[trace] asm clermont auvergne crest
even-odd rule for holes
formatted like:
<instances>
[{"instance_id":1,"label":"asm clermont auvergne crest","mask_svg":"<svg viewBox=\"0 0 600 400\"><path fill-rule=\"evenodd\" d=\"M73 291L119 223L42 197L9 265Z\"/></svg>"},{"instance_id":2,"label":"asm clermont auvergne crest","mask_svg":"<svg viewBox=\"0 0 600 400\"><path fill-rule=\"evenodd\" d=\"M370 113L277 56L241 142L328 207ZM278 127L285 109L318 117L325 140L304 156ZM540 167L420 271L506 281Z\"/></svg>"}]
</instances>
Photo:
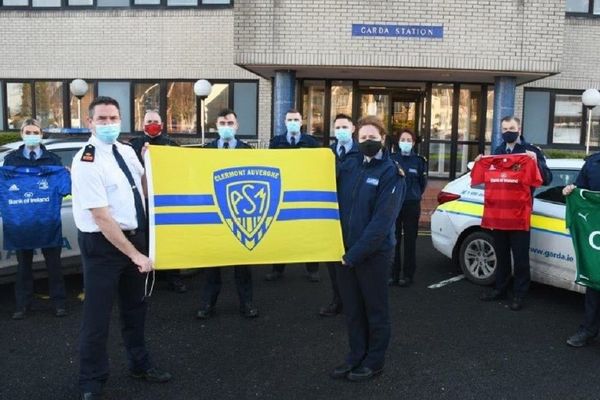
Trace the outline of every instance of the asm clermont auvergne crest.
<instances>
[{"instance_id":1,"label":"asm clermont auvergne crest","mask_svg":"<svg viewBox=\"0 0 600 400\"><path fill-rule=\"evenodd\" d=\"M247 166L224 169L215 171L213 175L215 193L220 212L227 225L239 242L249 250L253 250L264 237L275 217L278 210L281 197L281 174L278 168L255 166Z\"/></svg>"}]
</instances>

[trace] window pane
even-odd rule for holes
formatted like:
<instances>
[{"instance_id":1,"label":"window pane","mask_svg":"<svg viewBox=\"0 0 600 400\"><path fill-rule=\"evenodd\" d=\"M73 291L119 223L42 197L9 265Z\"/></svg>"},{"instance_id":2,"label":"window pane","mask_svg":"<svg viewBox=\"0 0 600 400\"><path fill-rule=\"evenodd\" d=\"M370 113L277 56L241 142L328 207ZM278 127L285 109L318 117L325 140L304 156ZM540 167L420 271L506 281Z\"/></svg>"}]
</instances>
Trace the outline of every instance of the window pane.
<instances>
[{"instance_id":1,"label":"window pane","mask_svg":"<svg viewBox=\"0 0 600 400\"><path fill-rule=\"evenodd\" d=\"M60 7L61 5L61 0L32 0L32 6L35 7Z\"/></svg>"},{"instance_id":2,"label":"window pane","mask_svg":"<svg viewBox=\"0 0 600 400\"><path fill-rule=\"evenodd\" d=\"M596 0L594 3L593 8L593 14L598 15L600 15L600 1Z\"/></svg>"},{"instance_id":3,"label":"window pane","mask_svg":"<svg viewBox=\"0 0 600 400\"><path fill-rule=\"evenodd\" d=\"M79 103L77 98L71 94L70 95L71 125L72 128L86 128L86 118L88 114L88 108L91 101L95 98L94 94L93 85L88 82L88 92L82 97L81 102L81 119L79 113Z\"/></svg>"},{"instance_id":4,"label":"window pane","mask_svg":"<svg viewBox=\"0 0 600 400\"><path fill-rule=\"evenodd\" d=\"M494 90L493 86L488 86L487 95L487 100L486 121L485 138L485 142L491 142L491 138L493 129L493 120L494 98Z\"/></svg>"},{"instance_id":5,"label":"window pane","mask_svg":"<svg viewBox=\"0 0 600 400\"><path fill-rule=\"evenodd\" d=\"M202 4L231 4L231 0L202 0Z\"/></svg>"},{"instance_id":6,"label":"window pane","mask_svg":"<svg viewBox=\"0 0 600 400\"><path fill-rule=\"evenodd\" d=\"M100 7L128 7L129 5L129 0L97 0L97 6Z\"/></svg>"},{"instance_id":7,"label":"window pane","mask_svg":"<svg viewBox=\"0 0 600 400\"><path fill-rule=\"evenodd\" d=\"M334 138L334 120L336 115L341 113L346 114L352 117L352 105L353 89L351 81L333 81L331 87L331 105L330 128L330 137Z\"/></svg>"},{"instance_id":8,"label":"window pane","mask_svg":"<svg viewBox=\"0 0 600 400\"><path fill-rule=\"evenodd\" d=\"M32 92L31 84L27 83L7 83L7 111L8 129L20 129L22 120L32 117Z\"/></svg>"},{"instance_id":9,"label":"window pane","mask_svg":"<svg viewBox=\"0 0 600 400\"><path fill-rule=\"evenodd\" d=\"M303 89L303 117L306 128L306 133L313 135L319 138L323 138L324 112L325 88L325 81L305 81Z\"/></svg>"},{"instance_id":10,"label":"window pane","mask_svg":"<svg viewBox=\"0 0 600 400\"><path fill-rule=\"evenodd\" d=\"M29 5L29 1L27 0L3 0L3 6L27 6Z\"/></svg>"},{"instance_id":11,"label":"window pane","mask_svg":"<svg viewBox=\"0 0 600 400\"><path fill-rule=\"evenodd\" d=\"M213 84L210 94L205 101L205 127L206 131L215 133L217 132L216 125L217 114L222 110L229 107L229 84Z\"/></svg>"},{"instance_id":12,"label":"window pane","mask_svg":"<svg viewBox=\"0 0 600 400\"><path fill-rule=\"evenodd\" d=\"M582 113L582 104L580 95L571 95L555 94L555 101L554 125L553 134L553 143L580 144Z\"/></svg>"},{"instance_id":13,"label":"window pane","mask_svg":"<svg viewBox=\"0 0 600 400\"><path fill-rule=\"evenodd\" d=\"M388 124L389 118L389 95L379 94L361 94L361 112L360 117L362 118L366 116L375 116L381 120L386 128Z\"/></svg>"},{"instance_id":14,"label":"window pane","mask_svg":"<svg viewBox=\"0 0 600 400\"><path fill-rule=\"evenodd\" d=\"M590 134L590 146L595 147L600 146L600 113L597 107L591 110L592 114L592 126ZM586 111L589 112L591 111ZM587 119L587 114L586 117Z\"/></svg>"},{"instance_id":15,"label":"window pane","mask_svg":"<svg viewBox=\"0 0 600 400\"><path fill-rule=\"evenodd\" d=\"M526 90L524 94L524 117L523 134L528 142L538 144L547 144L548 140L549 110L550 106L550 92L532 91L528 91Z\"/></svg>"},{"instance_id":16,"label":"window pane","mask_svg":"<svg viewBox=\"0 0 600 400\"><path fill-rule=\"evenodd\" d=\"M481 102L481 87L477 85L461 85L460 91L458 125L458 141L477 141L479 136L479 109Z\"/></svg>"},{"instance_id":17,"label":"window pane","mask_svg":"<svg viewBox=\"0 0 600 400\"><path fill-rule=\"evenodd\" d=\"M257 136L257 96L258 84L251 82L239 82L234 84L234 110L238 116L239 128L239 134Z\"/></svg>"},{"instance_id":18,"label":"window pane","mask_svg":"<svg viewBox=\"0 0 600 400\"><path fill-rule=\"evenodd\" d=\"M134 131L143 131L143 119L147 110L160 110L160 87L159 83L136 83L134 86L134 116L135 120L134 127Z\"/></svg>"},{"instance_id":19,"label":"window pane","mask_svg":"<svg viewBox=\"0 0 600 400\"><path fill-rule=\"evenodd\" d=\"M433 140L437 139L446 140L450 140L452 131L453 95L453 87L450 85L434 85L432 89L431 120L431 134L430 138Z\"/></svg>"},{"instance_id":20,"label":"window pane","mask_svg":"<svg viewBox=\"0 0 600 400\"><path fill-rule=\"evenodd\" d=\"M55 128L64 126L63 109L63 82L49 82L39 81L34 83L35 92L36 118L40 120L42 127L47 128Z\"/></svg>"},{"instance_id":21,"label":"window pane","mask_svg":"<svg viewBox=\"0 0 600 400\"><path fill-rule=\"evenodd\" d=\"M450 143L430 143L429 160L428 164L429 166L429 176L435 177L449 178L450 162Z\"/></svg>"},{"instance_id":22,"label":"window pane","mask_svg":"<svg viewBox=\"0 0 600 400\"><path fill-rule=\"evenodd\" d=\"M134 0L134 4L139 5L160 5L160 0Z\"/></svg>"},{"instance_id":23,"label":"window pane","mask_svg":"<svg viewBox=\"0 0 600 400\"><path fill-rule=\"evenodd\" d=\"M4 124L4 105L3 107L4 102L4 98L3 87L0 81L0 131L2 131L5 129Z\"/></svg>"},{"instance_id":24,"label":"window pane","mask_svg":"<svg viewBox=\"0 0 600 400\"><path fill-rule=\"evenodd\" d=\"M168 0L167 3L168 6L197 6L198 4L198 0Z\"/></svg>"},{"instance_id":25,"label":"window pane","mask_svg":"<svg viewBox=\"0 0 600 400\"><path fill-rule=\"evenodd\" d=\"M566 3L566 11L569 12L586 12L586 14L589 10L589 0L567 0Z\"/></svg>"},{"instance_id":26,"label":"window pane","mask_svg":"<svg viewBox=\"0 0 600 400\"><path fill-rule=\"evenodd\" d=\"M456 176L462 175L464 173L468 171L467 165L469 162L474 160L479 153L479 148L477 144L463 144L459 143L457 146L456 172Z\"/></svg>"},{"instance_id":27,"label":"window pane","mask_svg":"<svg viewBox=\"0 0 600 400\"><path fill-rule=\"evenodd\" d=\"M168 133L177 133L196 134L196 97L193 90L194 82L169 82L167 86L167 96L166 127Z\"/></svg>"},{"instance_id":28,"label":"window pane","mask_svg":"<svg viewBox=\"0 0 600 400\"><path fill-rule=\"evenodd\" d=\"M71 6L92 6L93 4L93 0L68 0L68 5Z\"/></svg>"},{"instance_id":29,"label":"window pane","mask_svg":"<svg viewBox=\"0 0 600 400\"><path fill-rule=\"evenodd\" d=\"M114 98L119 103L121 114L121 128L122 132L130 132L131 120L130 97L130 86L129 82L98 82L98 96L108 96Z\"/></svg>"}]
</instances>

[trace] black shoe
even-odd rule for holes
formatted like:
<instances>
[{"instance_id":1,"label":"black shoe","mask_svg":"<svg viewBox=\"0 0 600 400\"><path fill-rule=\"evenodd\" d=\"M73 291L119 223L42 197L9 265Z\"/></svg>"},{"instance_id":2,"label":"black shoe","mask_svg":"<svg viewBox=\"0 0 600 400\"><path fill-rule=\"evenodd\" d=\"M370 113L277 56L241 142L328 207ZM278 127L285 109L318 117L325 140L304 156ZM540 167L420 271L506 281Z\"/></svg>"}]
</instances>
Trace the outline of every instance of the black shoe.
<instances>
[{"instance_id":1,"label":"black shoe","mask_svg":"<svg viewBox=\"0 0 600 400\"><path fill-rule=\"evenodd\" d=\"M207 319L214 315L215 311L215 310L213 306L207 306L209 305L201 307L197 312L196 317L198 319Z\"/></svg>"},{"instance_id":2,"label":"black shoe","mask_svg":"<svg viewBox=\"0 0 600 400\"><path fill-rule=\"evenodd\" d=\"M130 374L131 377L137 379L144 380L148 382L157 383L165 383L171 380L172 378L171 374L167 372L161 370L155 367L154 367L142 372L137 372L131 371Z\"/></svg>"},{"instance_id":3,"label":"black shoe","mask_svg":"<svg viewBox=\"0 0 600 400\"><path fill-rule=\"evenodd\" d=\"M177 278L173 278L168 282L168 286L170 290L176 293L186 293L188 289L187 288L187 287L178 276Z\"/></svg>"},{"instance_id":4,"label":"black shoe","mask_svg":"<svg viewBox=\"0 0 600 400\"><path fill-rule=\"evenodd\" d=\"M246 318L255 318L259 316L259 312L257 308L251 303L246 303L240 306L240 313Z\"/></svg>"},{"instance_id":5,"label":"black shoe","mask_svg":"<svg viewBox=\"0 0 600 400\"><path fill-rule=\"evenodd\" d=\"M329 376L333 379L341 379L346 378L347 375L352 371L354 367L351 365L347 364L344 364L340 365L330 372Z\"/></svg>"},{"instance_id":6,"label":"black shoe","mask_svg":"<svg viewBox=\"0 0 600 400\"><path fill-rule=\"evenodd\" d=\"M281 272L277 271L272 271L274 272L267 273L265 276L265 280L268 281L275 281L280 279L284 276L283 275Z\"/></svg>"},{"instance_id":7,"label":"black shoe","mask_svg":"<svg viewBox=\"0 0 600 400\"><path fill-rule=\"evenodd\" d=\"M320 276L318 272L308 272L307 274L307 278L309 281L310 282L320 282Z\"/></svg>"},{"instance_id":8,"label":"black shoe","mask_svg":"<svg viewBox=\"0 0 600 400\"><path fill-rule=\"evenodd\" d=\"M342 308L341 304L334 302L333 302L322 308L319 311L319 315L326 317L331 317L341 313L342 312Z\"/></svg>"},{"instance_id":9,"label":"black shoe","mask_svg":"<svg viewBox=\"0 0 600 400\"><path fill-rule=\"evenodd\" d=\"M66 317L68 314L65 308L57 308L55 311L55 317L61 318L62 317Z\"/></svg>"},{"instance_id":10,"label":"black shoe","mask_svg":"<svg viewBox=\"0 0 600 400\"><path fill-rule=\"evenodd\" d=\"M11 318L14 320L21 320L25 319L26 315L26 311L24 310L20 310L14 312Z\"/></svg>"},{"instance_id":11,"label":"black shoe","mask_svg":"<svg viewBox=\"0 0 600 400\"><path fill-rule=\"evenodd\" d=\"M85 392L86 393L82 393L80 399L83 400L100 400L104 399L104 396L103 395L99 393Z\"/></svg>"},{"instance_id":12,"label":"black shoe","mask_svg":"<svg viewBox=\"0 0 600 400\"><path fill-rule=\"evenodd\" d=\"M398 281L400 280L396 278L389 278L388 281L388 286L397 286L399 285Z\"/></svg>"},{"instance_id":13,"label":"black shoe","mask_svg":"<svg viewBox=\"0 0 600 400\"><path fill-rule=\"evenodd\" d=\"M370 368L361 366L354 369L347 374L347 379L351 381L364 381L369 380L382 373L383 368L378 369L374 370Z\"/></svg>"},{"instance_id":14,"label":"black shoe","mask_svg":"<svg viewBox=\"0 0 600 400\"><path fill-rule=\"evenodd\" d=\"M594 334L591 334L586 331L580 328L576 333L568 338L566 342L569 346L576 347L576 348L583 347L587 345L591 344L598 335L598 333Z\"/></svg>"},{"instance_id":15,"label":"black shoe","mask_svg":"<svg viewBox=\"0 0 600 400\"><path fill-rule=\"evenodd\" d=\"M509 306L509 308L513 311L518 311L522 309L523 307L523 299L519 297L514 297L512 301Z\"/></svg>"},{"instance_id":16,"label":"black shoe","mask_svg":"<svg viewBox=\"0 0 600 400\"><path fill-rule=\"evenodd\" d=\"M408 287L412 285L413 281L413 279L409 277L405 277L398 280L398 286L403 287Z\"/></svg>"},{"instance_id":17,"label":"black shoe","mask_svg":"<svg viewBox=\"0 0 600 400\"><path fill-rule=\"evenodd\" d=\"M506 294L496 289L494 289L489 291L482 294L481 293L480 300L483 301L495 301L503 299L506 297Z\"/></svg>"}]
</instances>

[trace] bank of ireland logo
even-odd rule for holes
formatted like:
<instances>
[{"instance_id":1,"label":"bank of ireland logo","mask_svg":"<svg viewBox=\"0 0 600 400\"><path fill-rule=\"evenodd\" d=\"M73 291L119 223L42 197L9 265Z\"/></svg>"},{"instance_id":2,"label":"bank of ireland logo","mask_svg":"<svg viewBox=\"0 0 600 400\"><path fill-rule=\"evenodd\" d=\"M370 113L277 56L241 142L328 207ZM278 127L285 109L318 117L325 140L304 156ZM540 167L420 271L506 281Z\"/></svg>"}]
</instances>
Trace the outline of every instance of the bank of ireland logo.
<instances>
[{"instance_id":1,"label":"bank of ireland logo","mask_svg":"<svg viewBox=\"0 0 600 400\"><path fill-rule=\"evenodd\" d=\"M254 249L264 237L275 218L278 210L281 197L281 174L278 168L255 166L222 169L214 172L213 176L214 188L218 206L223 219L237 240L250 251Z\"/></svg>"}]
</instances>

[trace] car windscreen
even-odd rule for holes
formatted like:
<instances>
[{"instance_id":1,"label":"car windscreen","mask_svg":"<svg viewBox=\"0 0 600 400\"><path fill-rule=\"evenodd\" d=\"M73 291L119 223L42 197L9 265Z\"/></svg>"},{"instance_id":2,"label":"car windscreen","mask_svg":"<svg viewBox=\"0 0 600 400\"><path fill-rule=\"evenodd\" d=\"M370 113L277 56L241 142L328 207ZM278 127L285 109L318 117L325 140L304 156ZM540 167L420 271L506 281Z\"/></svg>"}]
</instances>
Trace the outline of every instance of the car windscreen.
<instances>
[{"instance_id":1,"label":"car windscreen","mask_svg":"<svg viewBox=\"0 0 600 400\"><path fill-rule=\"evenodd\" d=\"M574 183L579 173L579 170L569 169L552 169L553 178L550 184L546 186L542 186L536 189L533 196L537 199L565 205L566 201L565 198L562 194L562 189L567 185Z\"/></svg>"}]
</instances>

